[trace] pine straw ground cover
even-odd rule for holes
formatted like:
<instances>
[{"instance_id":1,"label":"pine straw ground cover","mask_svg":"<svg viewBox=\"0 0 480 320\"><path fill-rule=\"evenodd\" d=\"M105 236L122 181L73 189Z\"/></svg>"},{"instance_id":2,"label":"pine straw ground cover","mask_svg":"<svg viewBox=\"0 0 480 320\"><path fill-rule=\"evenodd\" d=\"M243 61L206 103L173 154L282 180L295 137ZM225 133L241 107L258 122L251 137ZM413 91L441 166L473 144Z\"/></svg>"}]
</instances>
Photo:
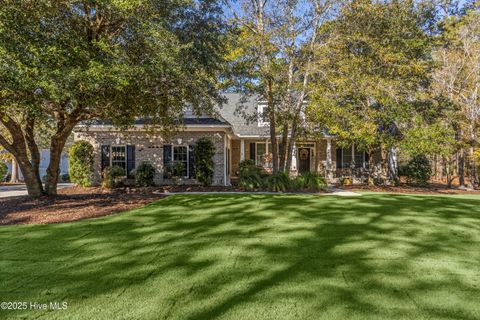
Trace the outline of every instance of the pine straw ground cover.
<instances>
[{"instance_id":1,"label":"pine straw ground cover","mask_svg":"<svg viewBox=\"0 0 480 320\"><path fill-rule=\"evenodd\" d=\"M170 196L141 208L111 216L63 224L0 226L0 296L2 301L24 301L42 303L67 302L67 310L0 310L0 318L81 319L412 319L480 319L480 195L433 196L376 194L365 194L355 197L296 195L182 195Z\"/></svg>"}]
</instances>

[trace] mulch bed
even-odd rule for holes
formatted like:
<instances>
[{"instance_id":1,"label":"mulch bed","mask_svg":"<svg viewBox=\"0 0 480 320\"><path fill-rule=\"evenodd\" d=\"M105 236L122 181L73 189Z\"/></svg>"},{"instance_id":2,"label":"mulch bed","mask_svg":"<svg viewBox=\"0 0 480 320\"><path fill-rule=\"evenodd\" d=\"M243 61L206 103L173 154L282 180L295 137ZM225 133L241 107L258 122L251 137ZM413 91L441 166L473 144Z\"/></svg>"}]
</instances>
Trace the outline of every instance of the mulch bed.
<instances>
[{"instance_id":1,"label":"mulch bed","mask_svg":"<svg viewBox=\"0 0 480 320\"><path fill-rule=\"evenodd\" d=\"M0 199L0 225L25 224L47 224L73 221L109 215L142 206L147 203L160 199L166 195L159 194L134 192L127 193L123 190L109 192L96 188L84 188L73 187L59 190L59 194L54 197L44 197L36 199L25 197L20 197Z\"/></svg>"},{"instance_id":2,"label":"mulch bed","mask_svg":"<svg viewBox=\"0 0 480 320\"><path fill-rule=\"evenodd\" d=\"M468 190L458 189L458 187L447 188L446 184L439 184L435 183L430 185L426 187L418 187L406 185L394 186L372 186L364 185L342 186L341 188L345 190L352 191L362 191L383 192L417 194L480 194L480 190Z\"/></svg>"},{"instance_id":3,"label":"mulch bed","mask_svg":"<svg viewBox=\"0 0 480 320\"><path fill-rule=\"evenodd\" d=\"M36 199L25 197L5 198L0 200L0 225L25 224L45 224L66 222L104 216L136 208L164 197L170 193L179 192L220 192L243 191L235 186L227 187L179 186L166 186L162 187L140 188L126 188L112 191L104 190L100 188L87 188L73 187L59 190L59 194L54 197L44 197ZM365 185L343 186L342 189L352 191L364 191L421 194L480 194L480 190L463 190L455 188L449 189L443 184L433 184L425 188L415 187L406 185L396 186L369 186Z\"/></svg>"},{"instance_id":4,"label":"mulch bed","mask_svg":"<svg viewBox=\"0 0 480 320\"><path fill-rule=\"evenodd\" d=\"M234 187L223 187L183 186L166 186L164 187L138 188L127 188L110 191L99 188L87 188L75 187L60 189L57 196L53 197L43 197L36 199L28 197L20 197L0 199L0 225L25 224L45 224L67 222L104 216L140 207L148 203L162 198L173 192L214 192L241 191Z\"/></svg>"}]
</instances>

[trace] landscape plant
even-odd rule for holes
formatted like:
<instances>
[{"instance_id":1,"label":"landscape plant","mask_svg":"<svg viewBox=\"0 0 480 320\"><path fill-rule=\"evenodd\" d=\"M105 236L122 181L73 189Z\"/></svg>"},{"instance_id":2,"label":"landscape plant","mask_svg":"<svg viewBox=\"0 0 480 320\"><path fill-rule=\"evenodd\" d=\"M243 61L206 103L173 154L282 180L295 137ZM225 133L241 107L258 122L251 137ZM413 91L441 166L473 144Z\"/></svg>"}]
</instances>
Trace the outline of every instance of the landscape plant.
<instances>
[{"instance_id":1,"label":"landscape plant","mask_svg":"<svg viewBox=\"0 0 480 320\"><path fill-rule=\"evenodd\" d=\"M8 168L6 164L4 162L0 161L0 182L4 182L8 173Z\"/></svg>"},{"instance_id":2,"label":"landscape plant","mask_svg":"<svg viewBox=\"0 0 480 320\"><path fill-rule=\"evenodd\" d=\"M44 194L56 195L59 176L59 166L63 149L75 126L83 121L98 119L110 121L114 126L124 128L131 126L137 117L148 117L150 127L165 133L178 129L178 119L183 113L186 102L191 105L195 113L209 112L222 100L218 88L218 78L223 67L225 39L225 22L220 1L171 0L125 1L112 0L94 1L60 1L48 0L28 1L6 0L0 4L0 145L14 155L23 174L29 195L37 197ZM51 132L43 142L50 151L50 158L46 173L46 182L43 186L39 172L40 154L39 134L46 128Z\"/></svg>"},{"instance_id":3,"label":"landscape plant","mask_svg":"<svg viewBox=\"0 0 480 320\"><path fill-rule=\"evenodd\" d=\"M138 166L134 171L135 183L138 186L142 187L146 187L154 185L154 179L156 174L156 170L155 168L151 163L147 162L144 162Z\"/></svg>"},{"instance_id":4,"label":"landscape plant","mask_svg":"<svg viewBox=\"0 0 480 320\"><path fill-rule=\"evenodd\" d=\"M119 166L107 166L102 172L102 187L106 188L107 189L112 189L120 187L123 183L122 179L125 175L125 169Z\"/></svg>"},{"instance_id":5,"label":"landscape plant","mask_svg":"<svg viewBox=\"0 0 480 320\"><path fill-rule=\"evenodd\" d=\"M417 155L412 157L407 164L404 169L404 173L406 177L408 185L409 184L421 186L426 186L431 178L432 172L430 161L428 159L425 155Z\"/></svg>"},{"instance_id":6,"label":"landscape plant","mask_svg":"<svg viewBox=\"0 0 480 320\"><path fill-rule=\"evenodd\" d=\"M215 146L212 140L206 137L201 137L203 138L198 139L195 145L194 152L195 160L194 164L194 169L196 178L202 185L206 186L210 186L213 181L214 169L214 164L213 157L215 153Z\"/></svg>"},{"instance_id":7,"label":"landscape plant","mask_svg":"<svg viewBox=\"0 0 480 320\"><path fill-rule=\"evenodd\" d=\"M92 184L93 169L94 161L94 148L89 142L85 141L77 141L70 147L69 156L69 170L70 178L71 182L83 187L90 187Z\"/></svg>"}]
</instances>

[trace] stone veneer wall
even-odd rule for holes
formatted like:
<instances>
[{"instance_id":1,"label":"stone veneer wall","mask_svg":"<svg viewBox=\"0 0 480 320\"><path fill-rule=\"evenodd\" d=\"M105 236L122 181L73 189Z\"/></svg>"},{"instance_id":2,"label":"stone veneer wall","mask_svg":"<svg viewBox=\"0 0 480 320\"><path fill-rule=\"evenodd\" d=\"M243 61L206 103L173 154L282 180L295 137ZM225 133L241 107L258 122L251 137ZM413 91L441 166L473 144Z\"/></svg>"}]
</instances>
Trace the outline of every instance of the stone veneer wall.
<instances>
[{"instance_id":1,"label":"stone veneer wall","mask_svg":"<svg viewBox=\"0 0 480 320\"><path fill-rule=\"evenodd\" d=\"M199 138L207 136L212 138L214 141L216 152L214 156L214 185L224 185L224 149L225 151L224 139L225 133L221 131L210 131L206 132L194 131L187 131L181 132L166 140L160 136L138 131L99 131L90 130L86 131L78 131L74 132L74 140L85 140L90 142L93 146L95 151L94 174L94 180L97 184L101 182L101 145L117 145L118 138L118 145L135 145L135 165L137 166L145 161L151 162L157 168L157 175L154 182L161 184L167 182L163 180L163 144L178 144L177 139L182 138L182 145L194 145Z\"/></svg>"}]
</instances>

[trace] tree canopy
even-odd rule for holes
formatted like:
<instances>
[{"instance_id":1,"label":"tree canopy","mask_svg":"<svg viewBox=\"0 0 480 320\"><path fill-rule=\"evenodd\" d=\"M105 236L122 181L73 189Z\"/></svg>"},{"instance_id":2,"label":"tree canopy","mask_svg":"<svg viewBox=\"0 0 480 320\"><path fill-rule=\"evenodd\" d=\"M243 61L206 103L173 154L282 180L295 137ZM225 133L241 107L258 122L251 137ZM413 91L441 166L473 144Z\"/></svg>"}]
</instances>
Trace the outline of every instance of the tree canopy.
<instances>
[{"instance_id":1,"label":"tree canopy","mask_svg":"<svg viewBox=\"0 0 480 320\"><path fill-rule=\"evenodd\" d=\"M18 1L4 0L0 10L0 144L16 157L25 177L30 195L40 195L43 191L38 174L39 157L37 136L40 128L49 127L54 131L50 136L51 161L47 173L45 192L52 194L56 192L59 157L64 145L74 126L80 122L100 118L121 126L129 126L136 117L148 117L152 124L165 131L174 129L186 103L191 105L196 112L209 112L219 99L217 80L223 64L224 28L220 6L216 1L172 0L122 1L117 0L93 1L63 0Z\"/></svg>"}]
</instances>

